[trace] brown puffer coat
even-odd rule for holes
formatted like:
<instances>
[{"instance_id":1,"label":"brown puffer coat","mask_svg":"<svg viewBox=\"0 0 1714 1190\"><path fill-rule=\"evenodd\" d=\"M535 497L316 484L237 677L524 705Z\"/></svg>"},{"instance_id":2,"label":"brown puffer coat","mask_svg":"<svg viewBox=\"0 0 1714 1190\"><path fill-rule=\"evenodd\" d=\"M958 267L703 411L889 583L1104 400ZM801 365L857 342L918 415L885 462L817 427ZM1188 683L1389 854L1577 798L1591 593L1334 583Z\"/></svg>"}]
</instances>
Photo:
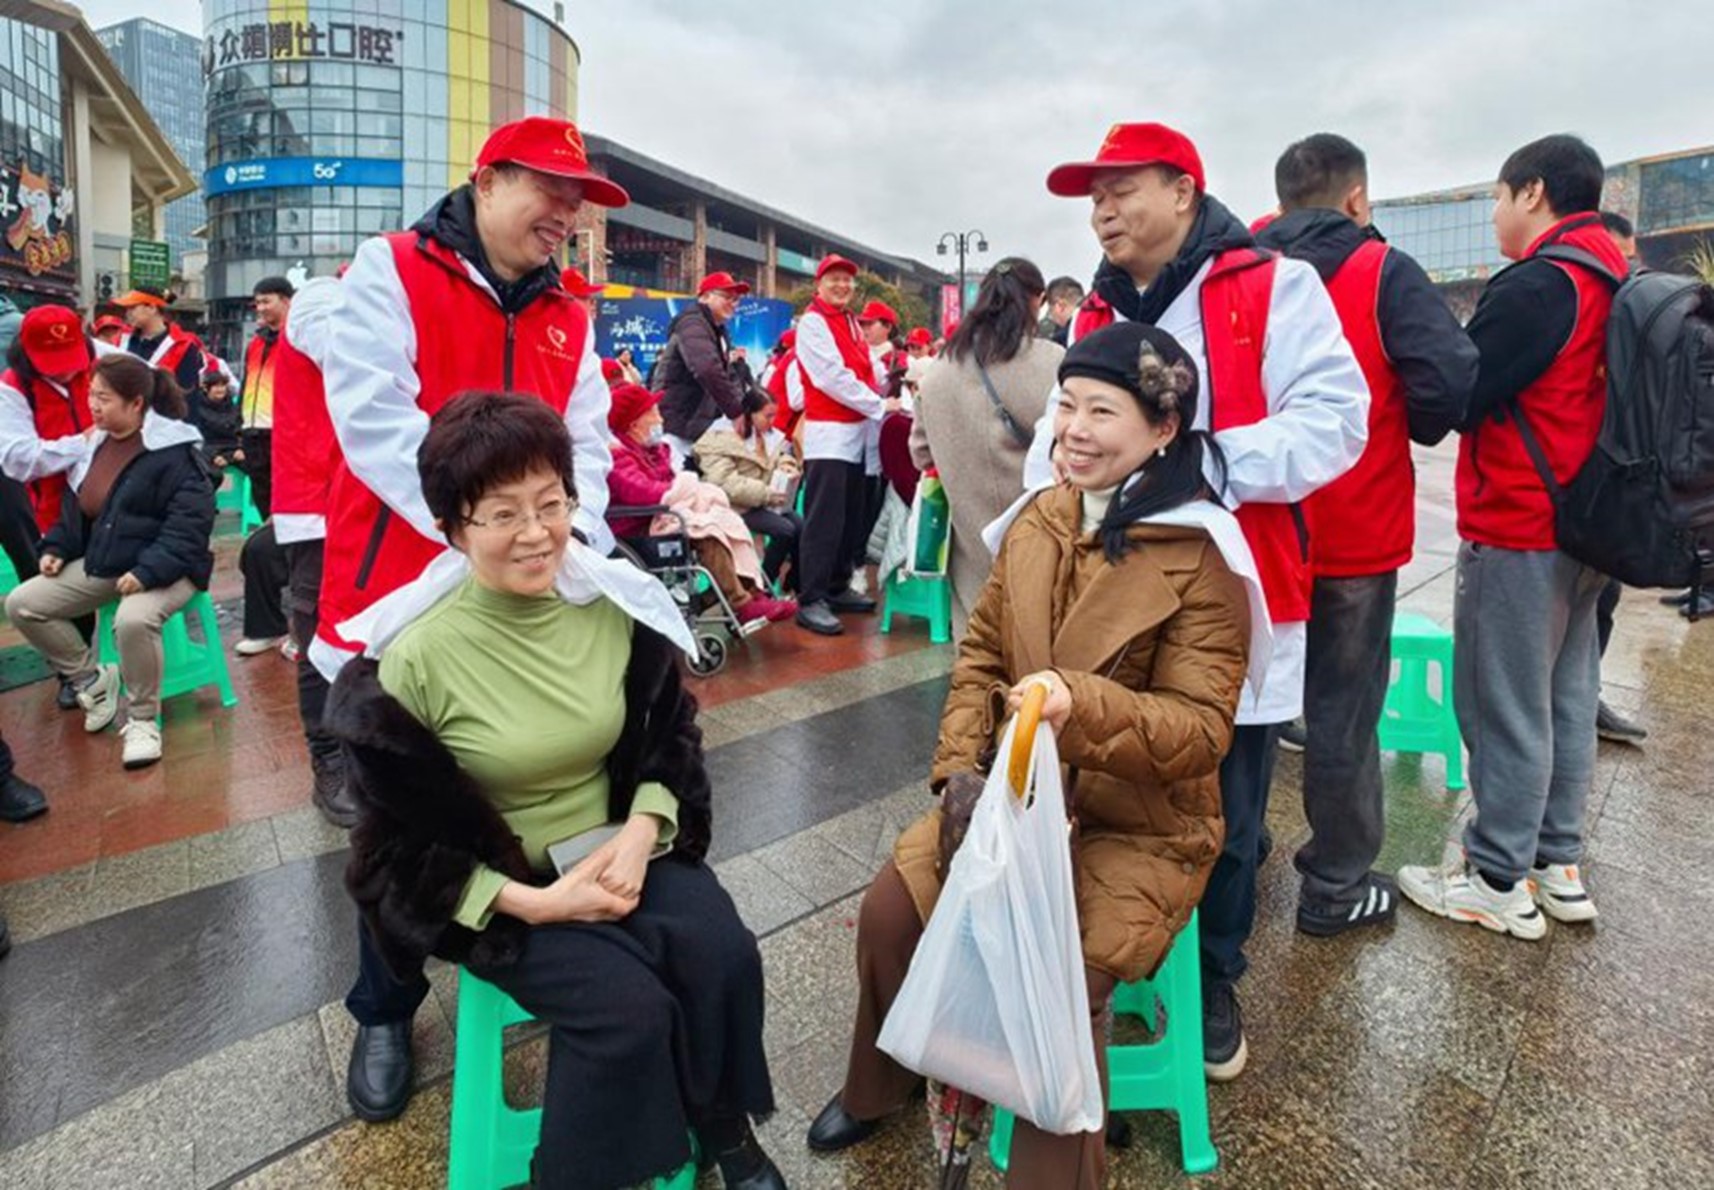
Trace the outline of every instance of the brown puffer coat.
<instances>
[{"instance_id":1,"label":"brown puffer coat","mask_svg":"<svg viewBox=\"0 0 1714 1190\"><path fill-rule=\"evenodd\" d=\"M1027 674L1053 668L1066 681L1073 698L1071 719L1057 740L1062 762L1076 773L1073 798L1079 822L1077 894L1084 952L1088 964L1127 983L1153 974L1202 894L1224 838L1217 768L1228 748L1248 655L1248 604L1245 589L1206 534L1198 529L1140 524L1129 535L1135 546L1116 567L1106 561L1096 534L1081 532L1081 496L1067 487L1044 493L1017 518L972 615L953 675L933 771L935 788L956 772L973 770L1004 726L1003 693ZM938 808L902 833L893 856L925 921L940 892L937 870Z\"/></svg>"}]
</instances>

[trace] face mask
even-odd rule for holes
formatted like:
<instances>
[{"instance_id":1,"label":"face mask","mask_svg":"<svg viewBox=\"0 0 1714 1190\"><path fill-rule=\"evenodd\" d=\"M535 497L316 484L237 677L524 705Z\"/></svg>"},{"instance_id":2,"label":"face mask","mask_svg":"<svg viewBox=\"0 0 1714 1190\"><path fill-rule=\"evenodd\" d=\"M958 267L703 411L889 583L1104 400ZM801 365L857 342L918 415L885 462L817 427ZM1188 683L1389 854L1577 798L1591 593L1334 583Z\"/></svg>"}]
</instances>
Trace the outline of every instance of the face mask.
<instances>
[{"instance_id":1,"label":"face mask","mask_svg":"<svg viewBox=\"0 0 1714 1190\"><path fill-rule=\"evenodd\" d=\"M649 430L643 440L645 445L650 447L661 444L664 440L665 435L664 426L656 425Z\"/></svg>"}]
</instances>

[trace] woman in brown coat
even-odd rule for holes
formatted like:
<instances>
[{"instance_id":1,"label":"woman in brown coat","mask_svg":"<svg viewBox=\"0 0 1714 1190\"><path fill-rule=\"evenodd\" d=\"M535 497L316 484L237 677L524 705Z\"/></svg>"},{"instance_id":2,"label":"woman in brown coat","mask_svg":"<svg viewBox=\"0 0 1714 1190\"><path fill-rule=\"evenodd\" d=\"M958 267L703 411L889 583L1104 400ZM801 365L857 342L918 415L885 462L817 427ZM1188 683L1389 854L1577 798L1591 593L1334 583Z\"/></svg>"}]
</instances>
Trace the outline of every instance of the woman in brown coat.
<instances>
[{"instance_id":1,"label":"woman in brown coat","mask_svg":"<svg viewBox=\"0 0 1714 1190\"><path fill-rule=\"evenodd\" d=\"M1228 514L1204 500L1203 457L1214 448L1203 435L1180 430L1195 418L1195 367L1175 340L1152 326L1120 322L1077 343L1062 362L1055 434L1068 482L1033 499L1013 523L961 644L931 777L937 793L987 766L1004 719L1032 681L1051 687L1043 717L1055 731L1074 816L1078 906L1097 1059L1105 1091L1104 1031L1108 1000L1117 981L1134 981L1154 973L1203 892L1223 839L1217 769L1227 748L1248 658L1251 619L1244 579L1254 569ZM942 855L943 810L935 809L904 832L863 900L857 944L860 998L846 1083L809 1129L810 1147L831 1152L865 1139L879 1119L904 1105L918 1080L874 1045L937 898L948 862ZM1018 1121L1008 1185L1049 1190L1105 1186L1103 1133L1057 1136Z\"/></svg>"}]
</instances>

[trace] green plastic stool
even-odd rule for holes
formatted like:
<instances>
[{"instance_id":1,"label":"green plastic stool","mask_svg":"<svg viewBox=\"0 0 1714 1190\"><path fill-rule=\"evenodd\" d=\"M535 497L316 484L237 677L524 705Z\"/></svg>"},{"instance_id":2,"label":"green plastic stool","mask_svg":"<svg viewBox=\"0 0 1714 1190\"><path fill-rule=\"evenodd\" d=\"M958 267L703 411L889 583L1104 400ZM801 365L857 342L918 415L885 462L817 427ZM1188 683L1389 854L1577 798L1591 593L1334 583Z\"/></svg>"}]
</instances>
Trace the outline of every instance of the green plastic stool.
<instances>
[{"instance_id":1,"label":"green plastic stool","mask_svg":"<svg viewBox=\"0 0 1714 1190\"><path fill-rule=\"evenodd\" d=\"M1437 753L1445 757L1447 790L1460 791L1466 787L1461 737L1452 694L1454 643L1453 634L1434 620L1415 612L1397 611L1394 617L1391 640L1391 657L1399 666L1398 676L1390 683L1379 728L1379 743L1382 750L1409 753ZM1430 694L1429 673L1431 665L1439 668L1441 697L1437 700Z\"/></svg>"},{"instance_id":2,"label":"green plastic stool","mask_svg":"<svg viewBox=\"0 0 1714 1190\"><path fill-rule=\"evenodd\" d=\"M883 611L880 628L881 634L890 634L894 614L912 615L930 620L931 642L938 644L951 642L951 597L949 581L945 576L906 576L900 571L894 571L887 582L883 595Z\"/></svg>"},{"instance_id":3,"label":"green plastic stool","mask_svg":"<svg viewBox=\"0 0 1714 1190\"><path fill-rule=\"evenodd\" d=\"M248 475L236 467L228 467L224 484L216 492L216 511L235 511L239 513L241 535L247 536L264 521L251 498L251 481Z\"/></svg>"},{"instance_id":4,"label":"green plastic stool","mask_svg":"<svg viewBox=\"0 0 1714 1190\"><path fill-rule=\"evenodd\" d=\"M502 990L461 968L459 981L450 1131L449 1190L495 1190L529 1181L530 1161L540 1138L542 1109L513 1109L504 1099L502 1031L507 1027L534 1019ZM697 1170L694 1159L670 1177L654 1179L655 1190L694 1190Z\"/></svg>"},{"instance_id":5,"label":"green plastic stool","mask_svg":"<svg viewBox=\"0 0 1714 1190\"><path fill-rule=\"evenodd\" d=\"M218 688L222 706L229 708L237 705L238 700L231 682L213 603L206 591L198 591L186 605L163 624L162 635L164 665L160 695L162 701L212 685ZM119 656L114 633L115 605L110 604L100 610L98 617L98 659L101 664L118 664ZM193 641L189 635L187 618L196 615L201 628L202 641Z\"/></svg>"},{"instance_id":6,"label":"green plastic stool","mask_svg":"<svg viewBox=\"0 0 1714 1190\"><path fill-rule=\"evenodd\" d=\"M0 550L0 599L8 594L15 588L20 585L20 580L10 559L4 552Z\"/></svg>"},{"instance_id":7,"label":"green plastic stool","mask_svg":"<svg viewBox=\"0 0 1714 1190\"><path fill-rule=\"evenodd\" d=\"M1152 1024L1160 1019L1156 1011L1157 1000L1165 1010L1166 1032L1157 1042L1140 1045L1109 1045L1107 1052L1109 1072L1109 1111L1169 1110L1178 1114L1182 1165L1188 1175L1212 1172L1219 1157L1210 1136L1203 1046L1198 914L1194 910L1153 979L1119 986L1113 994L1112 1011L1138 1016ZM1002 1172L1007 1168L1013 1127L1012 1112L997 1108L990 1144L990 1158Z\"/></svg>"}]
</instances>

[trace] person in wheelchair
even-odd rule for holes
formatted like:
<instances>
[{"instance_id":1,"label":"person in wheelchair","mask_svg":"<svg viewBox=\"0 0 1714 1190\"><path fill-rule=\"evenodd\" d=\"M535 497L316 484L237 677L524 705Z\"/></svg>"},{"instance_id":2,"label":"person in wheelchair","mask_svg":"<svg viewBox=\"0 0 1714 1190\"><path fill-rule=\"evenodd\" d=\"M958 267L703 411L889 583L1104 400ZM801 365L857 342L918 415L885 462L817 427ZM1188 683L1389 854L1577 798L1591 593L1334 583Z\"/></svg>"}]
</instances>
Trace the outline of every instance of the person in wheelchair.
<instances>
[{"instance_id":1,"label":"person in wheelchair","mask_svg":"<svg viewBox=\"0 0 1714 1190\"><path fill-rule=\"evenodd\" d=\"M635 384L614 388L608 423L614 435L609 488L613 509L650 508L649 514L609 516L612 532L652 569L670 559L671 536L682 532L741 623L764 620L776 622L792 618L798 610L795 601L771 597L750 532L721 489L673 467L659 408L660 394Z\"/></svg>"}]
</instances>

